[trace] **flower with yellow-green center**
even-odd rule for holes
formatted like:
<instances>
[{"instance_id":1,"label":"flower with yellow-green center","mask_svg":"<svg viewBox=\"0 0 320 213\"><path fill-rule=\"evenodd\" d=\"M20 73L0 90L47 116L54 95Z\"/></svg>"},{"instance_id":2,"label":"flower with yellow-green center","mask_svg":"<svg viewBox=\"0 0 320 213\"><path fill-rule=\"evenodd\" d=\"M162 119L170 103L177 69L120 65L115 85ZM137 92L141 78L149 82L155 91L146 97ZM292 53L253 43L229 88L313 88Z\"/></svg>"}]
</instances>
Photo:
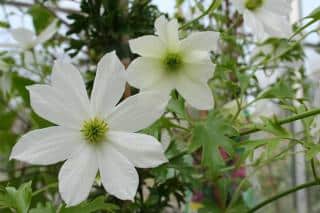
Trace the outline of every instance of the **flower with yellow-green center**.
<instances>
[{"instance_id":1,"label":"flower with yellow-green center","mask_svg":"<svg viewBox=\"0 0 320 213\"><path fill-rule=\"evenodd\" d=\"M11 152L10 158L20 160L31 164L44 165L54 164L61 161L65 161L59 173L59 190L62 198L69 206L76 205L88 197L97 174L99 172L103 186L108 193L124 200L133 200L137 189L139 180L137 172L134 167L145 168L155 167L167 161L163 148L159 141L153 137L145 134L134 133L150 125L161 116L168 101L163 96L153 92L145 92L132 96L117 104L120 100L125 89L126 80L124 68L114 52L105 55L99 62L92 92L89 100L84 82L78 70L70 64L60 60L55 62L51 78L51 85L35 85L28 87L30 94L31 106L38 115L58 125L42 129L32 131L22 136Z\"/></svg>"},{"instance_id":2,"label":"flower with yellow-green center","mask_svg":"<svg viewBox=\"0 0 320 213\"><path fill-rule=\"evenodd\" d=\"M289 17L291 10L290 0L233 0L232 2L238 11L243 14L244 25L249 28L256 38L261 41L270 37L275 37L286 38L290 36L291 30L291 26L289 21Z\"/></svg>"},{"instance_id":3,"label":"flower with yellow-green center","mask_svg":"<svg viewBox=\"0 0 320 213\"><path fill-rule=\"evenodd\" d=\"M213 108L213 99L212 92L208 85L208 80L212 78L215 67L211 61L209 52L217 49L219 33L210 31L193 33L188 37L184 39L179 39L177 20L168 21L164 16L160 16L155 22L156 35L149 35L140 37L129 41L131 51L142 56L134 60L128 67L128 82L133 86L143 91L158 91L168 97L171 91L175 89L183 96L187 103L196 108L202 110L207 110Z\"/></svg>"}]
</instances>

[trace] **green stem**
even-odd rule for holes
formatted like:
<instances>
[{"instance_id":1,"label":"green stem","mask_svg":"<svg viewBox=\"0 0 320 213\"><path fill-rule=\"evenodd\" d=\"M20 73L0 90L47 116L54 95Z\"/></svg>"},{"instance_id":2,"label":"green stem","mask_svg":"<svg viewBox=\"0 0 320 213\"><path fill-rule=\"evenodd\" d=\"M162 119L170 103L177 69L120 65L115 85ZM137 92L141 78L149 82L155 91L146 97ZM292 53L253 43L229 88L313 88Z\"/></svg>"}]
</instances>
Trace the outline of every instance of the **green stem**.
<instances>
[{"instance_id":1,"label":"green stem","mask_svg":"<svg viewBox=\"0 0 320 213\"><path fill-rule=\"evenodd\" d=\"M316 181L320 182L320 179L317 173L315 165L315 161L313 157L311 160L311 165L312 171L314 178Z\"/></svg>"},{"instance_id":2,"label":"green stem","mask_svg":"<svg viewBox=\"0 0 320 213\"><path fill-rule=\"evenodd\" d=\"M273 202L278 199L283 197L287 195L300 190L306 188L317 185L319 185L319 181L311 181L313 182L304 183L306 184L299 185L293 188L278 194L260 203L254 207L250 209L247 213L252 213L265 206Z\"/></svg>"},{"instance_id":3,"label":"green stem","mask_svg":"<svg viewBox=\"0 0 320 213\"><path fill-rule=\"evenodd\" d=\"M46 186L32 193L32 196L35 196L51 188L53 188L57 187L58 183L53 183L49 184Z\"/></svg>"},{"instance_id":4,"label":"green stem","mask_svg":"<svg viewBox=\"0 0 320 213\"><path fill-rule=\"evenodd\" d=\"M288 123L290 123L294 121L299 120L312 116L319 114L320 114L320 108L311 110L298 114L294 115L278 121L278 124L282 125ZM244 130L240 131L240 136L242 136L246 135L260 131L261 131L261 128L257 127L256 125L252 125L252 126Z\"/></svg>"},{"instance_id":5,"label":"green stem","mask_svg":"<svg viewBox=\"0 0 320 213\"><path fill-rule=\"evenodd\" d=\"M188 22L179 28L180 30L184 29L188 26L202 18L208 14L212 11L219 7L222 1L223 0L213 0L211 4L208 8L208 9L204 11L201 15L194 19L189 22Z\"/></svg>"}]
</instances>

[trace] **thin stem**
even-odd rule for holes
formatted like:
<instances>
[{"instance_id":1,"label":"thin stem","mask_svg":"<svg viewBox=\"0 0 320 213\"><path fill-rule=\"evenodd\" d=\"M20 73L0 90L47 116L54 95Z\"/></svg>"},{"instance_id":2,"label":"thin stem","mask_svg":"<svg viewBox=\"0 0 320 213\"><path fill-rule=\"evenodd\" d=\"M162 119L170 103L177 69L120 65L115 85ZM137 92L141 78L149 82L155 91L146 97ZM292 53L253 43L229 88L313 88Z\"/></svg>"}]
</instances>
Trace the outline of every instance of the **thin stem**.
<instances>
[{"instance_id":1,"label":"thin stem","mask_svg":"<svg viewBox=\"0 0 320 213\"><path fill-rule=\"evenodd\" d=\"M204 11L201 15L194 19L189 22L188 22L179 28L181 31L181 29L185 29L188 26L195 22L197 22L197 21L205 16L215 9L219 7L222 1L223 0L213 0L211 4L208 8L208 9Z\"/></svg>"},{"instance_id":2,"label":"thin stem","mask_svg":"<svg viewBox=\"0 0 320 213\"><path fill-rule=\"evenodd\" d=\"M247 213L252 213L265 206L275 201L276 200L281 198L287 195L300 190L306 188L317 185L319 185L319 181L312 181L301 185L299 185L293 188L278 194L260 203L248 211Z\"/></svg>"},{"instance_id":3,"label":"thin stem","mask_svg":"<svg viewBox=\"0 0 320 213\"><path fill-rule=\"evenodd\" d=\"M58 183L55 182L55 183L48 184L48 185L32 193L32 196L35 196L43 192L48 190L48 189L57 187Z\"/></svg>"},{"instance_id":4,"label":"thin stem","mask_svg":"<svg viewBox=\"0 0 320 213\"><path fill-rule=\"evenodd\" d=\"M302 119L319 114L320 114L320 108L311 110L298 114L294 115L278 121L278 124L282 125L288 123L290 123L294 121ZM261 131L261 128L257 127L256 125L252 125L252 126L242 131L240 131L240 134L241 136L246 135L260 131Z\"/></svg>"},{"instance_id":5,"label":"thin stem","mask_svg":"<svg viewBox=\"0 0 320 213\"><path fill-rule=\"evenodd\" d=\"M319 176L318 176L315 165L315 161L313 157L311 160L311 166L313 175L315 180L319 182L320 182Z\"/></svg>"}]
</instances>

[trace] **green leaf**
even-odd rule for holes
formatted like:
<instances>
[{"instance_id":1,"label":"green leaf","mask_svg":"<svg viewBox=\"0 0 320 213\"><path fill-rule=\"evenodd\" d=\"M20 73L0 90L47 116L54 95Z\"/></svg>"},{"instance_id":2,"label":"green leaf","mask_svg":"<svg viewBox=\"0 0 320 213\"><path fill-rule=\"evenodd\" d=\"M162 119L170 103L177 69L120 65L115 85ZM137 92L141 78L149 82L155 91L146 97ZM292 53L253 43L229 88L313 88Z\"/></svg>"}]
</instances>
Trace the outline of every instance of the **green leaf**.
<instances>
[{"instance_id":1,"label":"green leaf","mask_svg":"<svg viewBox=\"0 0 320 213\"><path fill-rule=\"evenodd\" d=\"M14 88L22 98L24 102L25 102L28 106L30 102L29 97L28 90L27 92L26 86L31 85L35 83L33 80L23 77L19 76L18 74L14 74L12 77L12 81L13 83L12 88Z\"/></svg>"},{"instance_id":2,"label":"green leaf","mask_svg":"<svg viewBox=\"0 0 320 213\"><path fill-rule=\"evenodd\" d=\"M12 208L16 210L19 213L28 213L28 210L30 206L32 195L31 181L27 183L23 184L17 189L13 187L5 187L0 194L0 207L8 208Z\"/></svg>"},{"instance_id":3,"label":"green leaf","mask_svg":"<svg viewBox=\"0 0 320 213\"><path fill-rule=\"evenodd\" d=\"M309 18L312 18L316 20L319 20L320 18L320 6L318 7L311 12L310 15L306 16Z\"/></svg>"},{"instance_id":4,"label":"green leaf","mask_svg":"<svg viewBox=\"0 0 320 213\"><path fill-rule=\"evenodd\" d=\"M226 120L221 114L220 116L217 112L213 112L209 114L207 121L197 123L194 128L192 133L193 133L192 141L189 148L191 152L192 152L201 147L202 147L202 164L208 168L210 173L214 176L218 175L219 169L225 166L225 163L220 154L220 149L222 149L228 153L228 154L233 155L234 151L233 149L232 140L226 135L232 135L234 130L228 120Z\"/></svg>"},{"instance_id":5,"label":"green leaf","mask_svg":"<svg viewBox=\"0 0 320 213\"><path fill-rule=\"evenodd\" d=\"M30 213L56 213L56 210L54 206L50 203L46 203L46 204L44 207L43 205L39 203L36 208L31 209L29 212Z\"/></svg>"},{"instance_id":6,"label":"green leaf","mask_svg":"<svg viewBox=\"0 0 320 213\"><path fill-rule=\"evenodd\" d=\"M10 24L8 22L0 21L0 28L10 28Z\"/></svg>"},{"instance_id":7,"label":"green leaf","mask_svg":"<svg viewBox=\"0 0 320 213\"><path fill-rule=\"evenodd\" d=\"M34 26L37 34L38 34L41 32L53 21L54 17L52 13L49 10L42 6L38 4L36 4L30 8L28 12L32 17L33 23Z\"/></svg>"},{"instance_id":8,"label":"green leaf","mask_svg":"<svg viewBox=\"0 0 320 213\"><path fill-rule=\"evenodd\" d=\"M107 212L116 212L117 209L118 211L118 207L114 204L109 203L105 203L105 198L104 196L100 196L91 201L85 201L80 204L76 206L67 208L68 207L63 207L60 212L61 213L88 213L95 212L100 210L104 210Z\"/></svg>"},{"instance_id":9,"label":"green leaf","mask_svg":"<svg viewBox=\"0 0 320 213\"><path fill-rule=\"evenodd\" d=\"M283 81L279 81L261 94L260 94L258 98L260 99L267 98L265 99L276 98L286 98L293 99L295 96L295 91L288 82Z\"/></svg>"}]
</instances>

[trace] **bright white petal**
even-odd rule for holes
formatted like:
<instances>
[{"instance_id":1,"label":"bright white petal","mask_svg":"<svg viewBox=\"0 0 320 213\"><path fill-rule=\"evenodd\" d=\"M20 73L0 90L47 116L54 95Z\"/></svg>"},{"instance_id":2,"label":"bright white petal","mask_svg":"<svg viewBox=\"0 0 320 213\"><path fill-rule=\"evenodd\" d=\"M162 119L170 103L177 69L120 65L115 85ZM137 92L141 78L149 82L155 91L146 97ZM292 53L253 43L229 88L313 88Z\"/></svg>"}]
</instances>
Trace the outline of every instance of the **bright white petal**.
<instances>
[{"instance_id":1,"label":"bright white petal","mask_svg":"<svg viewBox=\"0 0 320 213\"><path fill-rule=\"evenodd\" d=\"M143 36L129 41L130 48L132 52L138 54L142 56L155 58L159 58L163 56L164 55L166 50L165 45L159 38L159 37L148 35L147 36Z\"/></svg>"},{"instance_id":2,"label":"bright white petal","mask_svg":"<svg viewBox=\"0 0 320 213\"><path fill-rule=\"evenodd\" d=\"M43 43L47 41L51 38L53 37L53 36L57 31L57 26L58 20L54 20L49 26L40 33L36 39L35 43Z\"/></svg>"},{"instance_id":3,"label":"bright white petal","mask_svg":"<svg viewBox=\"0 0 320 213\"><path fill-rule=\"evenodd\" d=\"M126 81L125 76L125 69L123 65L118 58L114 51L107 54L102 58L98 64L97 71L94 83L94 85L91 97L91 101L92 113L94 113L94 116L106 116L114 107L118 103L124 92L125 88Z\"/></svg>"},{"instance_id":4,"label":"bright white petal","mask_svg":"<svg viewBox=\"0 0 320 213\"><path fill-rule=\"evenodd\" d=\"M218 48L218 44L219 34L218 32L208 31L206 32L199 32L193 33L185 39L184 38L181 42L181 47L182 51L191 51L196 50L209 51L211 50L216 51Z\"/></svg>"},{"instance_id":5,"label":"bright white petal","mask_svg":"<svg viewBox=\"0 0 320 213\"><path fill-rule=\"evenodd\" d=\"M136 95L130 97L126 99L117 106L112 113L108 116L107 121L109 125L111 130L117 130L122 131L135 132L140 130L149 126L153 123L160 118L164 111L167 103L168 102L168 98L162 95L152 92L143 92Z\"/></svg>"},{"instance_id":6,"label":"bright white petal","mask_svg":"<svg viewBox=\"0 0 320 213\"><path fill-rule=\"evenodd\" d=\"M38 130L32 131L22 136L16 145L14 146L9 159L14 159L26 162L31 164L42 165L48 165L56 163L60 161L66 160L81 144L81 138L79 132L62 127L56 126Z\"/></svg>"},{"instance_id":7,"label":"bright white petal","mask_svg":"<svg viewBox=\"0 0 320 213\"><path fill-rule=\"evenodd\" d=\"M192 80L186 76L185 75L181 75L176 87L179 93L185 98L187 103L188 103L192 106L200 110L207 110L213 108L213 98L211 90L207 84L206 83L202 83Z\"/></svg>"},{"instance_id":8,"label":"bright white petal","mask_svg":"<svg viewBox=\"0 0 320 213\"><path fill-rule=\"evenodd\" d=\"M153 137L148 135L135 133L128 133L122 132L110 131L108 135L108 139L120 153L124 155L130 162L132 162L135 167L144 168L150 168L155 167L167 162L167 160L164 154L164 150L162 144L157 140Z\"/></svg>"},{"instance_id":9,"label":"bright white petal","mask_svg":"<svg viewBox=\"0 0 320 213\"><path fill-rule=\"evenodd\" d=\"M178 30L179 28L178 23L176 19L169 21L163 16L161 16L155 21L155 25L156 33L167 47L169 49L172 51L174 51L178 49L179 47L179 37Z\"/></svg>"},{"instance_id":10,"label":"bright white petal","mask_svg":"<svg viewBox=\"0 0 320 213\"><path fill-rule=\"evenodd\" d=\"M28 46L34 42L35 36L34 32L24 28L15 28L17 29L12 29L9 31L14 39L22 46Z\"/></svg>"},{"instance_id":11,"label":"bright white petal","mask_svg":"<svg viewBox=\"0 0 320 213\"><path fill-rule=\"evenodd\" d=\"M53 69L51 77L52 84L54 88L58 90L62 93L64 97L68 98L68 100L72 105L73 110L78 114L82 114L82 116L86 118L90 116L90 105L89 100L84 81L80 73L72 64L67 62L63 60L56 60Z\"/></svg>"},{"instance_id":12,"label":"bright white petal","mask_svg":"<svg viewBox=\"0 0 320 213\"><path fill-rule=\"evenodd\" d=\"M98 170L98 166L96 157L96 153L89 146L83 146L71 155L73 156L67 160L62 167L59 173L59 191L63 200L67 203L68 206L73 206L78 204L83 201L87 198L89 194L94 181Z\"/></svg>"},{"instance_id":13,"label":"bright white petal","mask_svg":"<svg viewBox=\"0 0 320 213\"><path fill-rule=\"evenodd\" d=\"M78 113L79 106L74 104L72 101L72 97L68 98L67 93L64 93L58 90L53 87L46 85L34 85L28 87L30 95L30 99L31 105L34 111L40 116L54 123L62 126L71 128L75 129L79 129L82 122L88 118L83 114Z\"/></svg>"},{"instance_id":14,"label":"bright white petal","mask_svg":"<svg viewBox=\"0 0 320 213\"><path fill-rule=\"evenodd\" d=\"M267 38L269 36L265 33L263 23L251 12L247 10L245 10L243 16L245 25L251 30L257 39L262 41L263 40Z\"/></svg>"},{"instance_id":15,"label":"bright white petal","mask_svg":"<svg viewBox=\"0 0 320 213\"><path fill-rule=\"evenodd\" d=\"M111 144L105 144L99 149L98 156L99 170L102 182L104 187L108 193L115 196L120 199L125 200L133 200L137 190L139 179L137 172L132 163L115 149L114 149Z\"/></svg>"},{"instance_id":16,"label":"bright white petal","mask_svg":"<svg viewBox=\"0 0 320 213\"><path fill-rule=\"evenodd\" d=\"M151 58L144 57L140 57L131 62L131 63L127 69L128 75L128 82L133 86L140 89L144 89L152 87L156 82L160 81L164 74L165 76L165 71L162 67L161 62L160 60Z\"/></svg>"}]
</instances>

